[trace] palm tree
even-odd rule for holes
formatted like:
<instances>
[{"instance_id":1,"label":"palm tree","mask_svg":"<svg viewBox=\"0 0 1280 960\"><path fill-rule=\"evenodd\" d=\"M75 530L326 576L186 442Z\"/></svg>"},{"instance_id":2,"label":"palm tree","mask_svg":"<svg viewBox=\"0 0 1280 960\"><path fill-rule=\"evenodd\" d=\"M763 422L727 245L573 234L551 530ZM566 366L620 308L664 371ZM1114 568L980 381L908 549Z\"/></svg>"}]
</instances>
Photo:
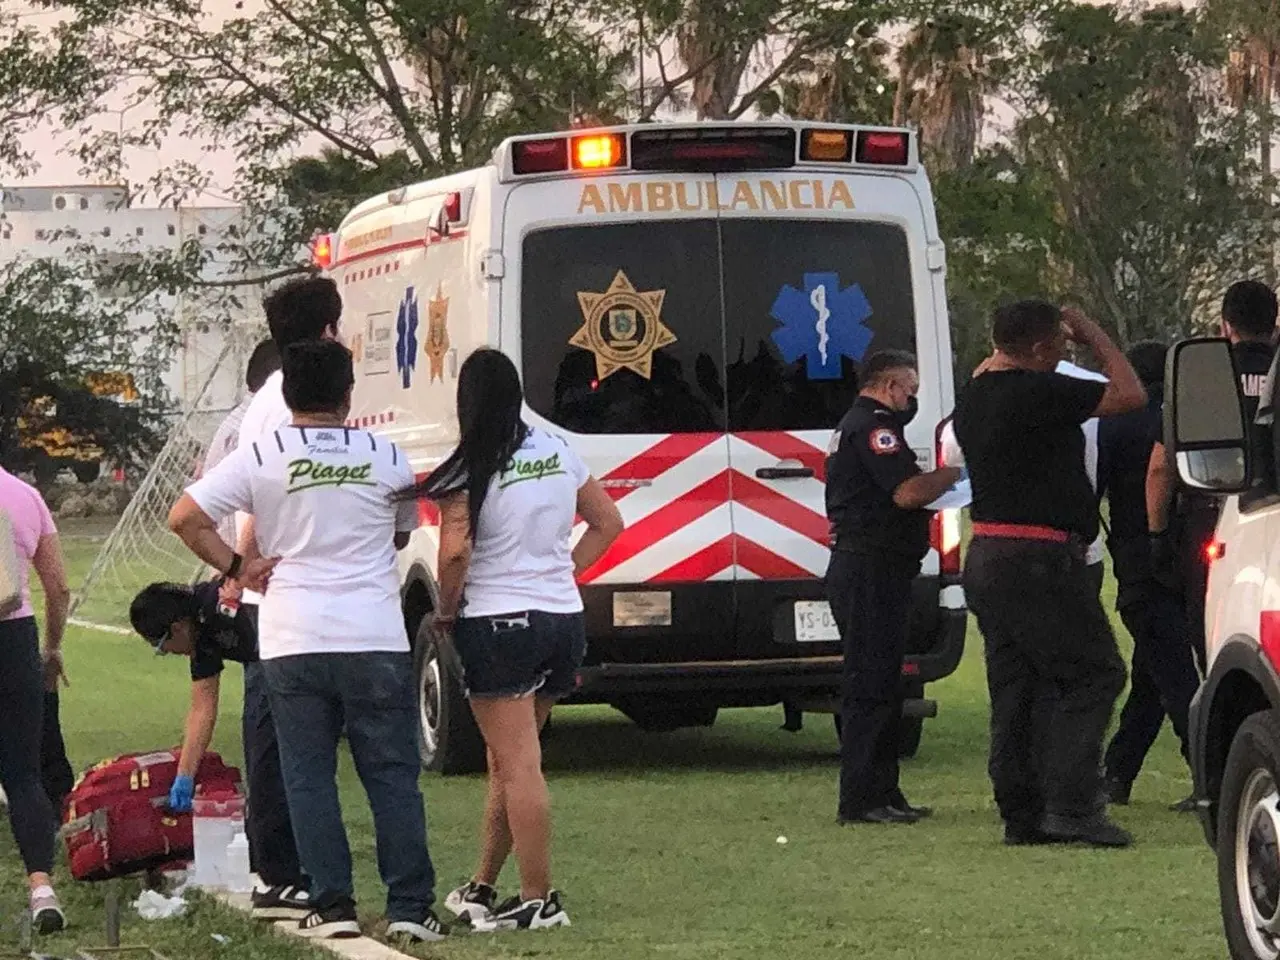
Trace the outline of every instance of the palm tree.
<instances>
[{"instance_id":1,"label":"palm tree","mask_svg":"<svg viewBox=\"0 0 1280 960\"><path fill-rule=\"evenodd\" d=\"M957 14L926 21L914 27L897 56L898 78L893 115L895 125L915 124L920 130L922 146L936 169L945 170L965 168L971 163L976 150L985 111L985 98L992 90L991 66L995 56L994 45L983 37L981 23L973 18Z\"/></svg>"}]
</instances>

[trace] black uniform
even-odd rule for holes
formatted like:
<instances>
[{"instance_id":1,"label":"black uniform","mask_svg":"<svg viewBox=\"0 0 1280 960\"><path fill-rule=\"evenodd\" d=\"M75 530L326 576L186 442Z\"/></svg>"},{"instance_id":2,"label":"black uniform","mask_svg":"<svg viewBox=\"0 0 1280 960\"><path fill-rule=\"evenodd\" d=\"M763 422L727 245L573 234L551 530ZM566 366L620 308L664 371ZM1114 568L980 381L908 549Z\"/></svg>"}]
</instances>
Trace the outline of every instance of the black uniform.
<instances>
[{"instance_id":1,"label":"black uniform","mask_svg":"<svg viewBox=\"0 0 1280 960\"><path fill-rule=\"evenodd\" d=\"M1185 759L1188 755L1188 710L1199 682L1187 644L1187 623L1180 597L1157 578L1150 559L1145 491L1149 459L1162 430L1162 403L1160 386L1151 386L1147 407L1127 414L1103 419L1099 425L1098 497L1107 496L1111 508L1108 545L1118 586L1117 608L1134 641L1129 693L1121 712L1119 725L1106 751L1105 764L1109 792L1113 800L1127 800L1131 787L1168 714Z\"/></svg>"},{"instance_id":2,"label":"black uniform","mask_svg":"<svg viewBox=\"0 0 1280 960\"><path fill-rule=\"evenodd\" d=\"M242 716L242 734L248 795L246 818L246 836L249 842L252 868L267 887L290 885L306 887L296 847L283 778L278 742L259 663L257 633L257 607L249 604L227 609L219 603L219 581L211 581L194 587L199 608L194 652L190 660L191 679L197 681L220 675L227 660L245 665L245 692Z\"/></svg>"},{"instance_id":3,"label":"black uniform","mask_svg":"<svg viewBox=\"0 0 1280 960\"><path fill-rule=\"evenodd\" d=\"M901 509L893 503L893 491L920 471L913 452L907 444L897 414L875 400L859 396L839 426L827 463L826 503L834 540L825 586L845 648L842 708L842 755L839 804L839 817L848 821L879 807L907 807L899 786L898 741L903 698L901 671L907 643L911 588L928 548L929 512Z\"/></svg>"},{"instance_id":4,"label":"black uniform","mask_svg":"<svg viewBox=\"0 0 1280 960\"><path fill-rule=\"evenodd\" d=\"M1204 626L1208 570L1205 549L1213 538L1219 514L1219 500L1194 491L1180 490L1171 529L1177 546L1179 574L1183 587L1189 640L1199 669L1203 675L1206 665L1206 648ZM1232 348L1240 373L1246 420L1254 433L1253 448L1259 453L1258 462L1265 465L1270 456L1269 431L1252 426L1258 410L1262 388L1274 357L1274 347L1268 342L1240 341Z\"/></svg>"},{"instance_id":5,"label":"black uniform","mask_svg":"<svg viewBox=\"0 0 1280 960\"><path fill-rule=\"evenodd\" d=\"M964 591L984 636L991 709L990 776L1009 842L1034 842L1045 828L1056 834L1096 820L1102 785L1099 768L1104 737L1114 703L1124 685L1125 672L1109 622L1085 563L1085 551L1100 530L1096 496L1085 468L1082 424L1093 416L1106 384L1049 373L1014 370L986 373L974 379L961 394L954 417L957 439L964 451L972 485L974 536L964 569Z\"/></svg>"}]
</instances>

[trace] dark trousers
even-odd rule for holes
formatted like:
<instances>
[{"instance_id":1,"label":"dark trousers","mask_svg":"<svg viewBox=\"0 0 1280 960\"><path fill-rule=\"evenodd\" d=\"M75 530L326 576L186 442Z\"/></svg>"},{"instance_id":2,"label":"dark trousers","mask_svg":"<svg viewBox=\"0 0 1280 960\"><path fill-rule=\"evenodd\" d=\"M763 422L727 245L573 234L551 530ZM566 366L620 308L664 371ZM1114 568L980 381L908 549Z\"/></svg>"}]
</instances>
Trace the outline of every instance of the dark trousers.
<instances>
[{"instance_id":1,"label":"dark trousers","mask_svg":"<svg viewBox=\"0 0 1280 960\"><path fill-rule=\"evenodd\" d=\"M1177 520L1177 545L1179 561L1179 575L1181 582L1187 630L1186 634L1199 674L1203 676L1206 670L1206 645L1205 626L1208 567L1206 549L1214 537L1218 515L1216 505L1209 507L1196 505Z\"/></svg>"},{"instance_id":2,"label":"dark trousers","mask_svg":"<svg viewBox=\"0 0 1280 960\"><path fill-rule=\"evenodd\" d=\"M59 695L57 691L45 691L43 699L43 712L41 746L41 770L43 786L54 810L55 817L59 817L66 798L74 786L75 776L68 758L60 724L60 712Z\"/></svg>"},{"instance_id":3,"label":"dark trousers","mask_svg":"<svg viewBox=\"0 0 1280 960\"><path fill-rule=\"evenodd\" d=\"M246 783L248 790L245 831L249 843L251 867L267 887L286 885L307 886L299 860L284 782L275 725L266 678L261 663L248 663L244 669L244 690L242 718L242 737ZM246 605L246 609L257 630L257 605Z\"/></svg>"},{"instance_id":4,"label":"dark trousers","mask_svg":"<svg viewBox=\"0 0 1280 960\"><path fill-rule=\"evenodd\" d=\"M1072 817L1090 817L1101 809L1102 788L1100 763L1103 741L1114 704L1125 682L1124 666L1094 581L1080 549L1074 545L979 537L970 546L964 573L965 595L983 634L991 710L989 770L1000 815L1012 830L1035 830L1046 813Z\"/></svg>"},{"instance_id":5,"label":"dark trousers","mask_svg":"<svg viewBox=\"0 0 1280 960\"><path fill-rule=\"evenodd\" d=\"M355 768L367 795L373 816L379 872L388 889L387 918L391 921L423 922L434 899L434 870L428 853L424 803L419 786L418 722L413 669L409 653L338 653L290 656L266 661L262 665L271 691L287 791L303 866L311 880L312 901L320 908L353 898L351 857L336 785L338 743L344 724Z\"/></svg>"},{"instance_id":6,"label":"dark trousers","mask_svg":"<svg viewBox=\"0 0 1280 960\"><path fill-rule=\"evenodd\" d=\"M919 569L919 561L899 560L833 549L826 577L826 592L843 641L842 722L841 759L838 815L848 819L872 809L905 802L899 787L899 737L903 701L902 664L907 644L911 585Z\"/></svg>"},{"instance_id":7,"label":"dark trousers","mask_svg":"<svg viewBox=\"0 0 1280 960\"><path fill-rule=\"evenodd\" d=\"M0 622L0 785L7 798L10 823L26 873L51 872L54 862L56 818L41 777L41 750L44 704L44 685L36 622L33 617Z\"/></svg>"},{"instance_id":8,"label":"dark trousers","mask_svg":"<svg viewBox=\"0 0 1280 960\"><path fill-rule=\"evenodd\" d=\"M1138 775L1146 756L1157 737L1167 715L1180 742L1183 758L1188 758L1188 717L1190 704L1200 682L1187 642L1187 624L1180 598L1160 584L1150 580L1134 584L1121 583L1119 612L1134 641L1129 692L1121 711L1119 725L1105 753L1106 777L1120 784L1131 785Z\"/></svg>"}]
</instances>

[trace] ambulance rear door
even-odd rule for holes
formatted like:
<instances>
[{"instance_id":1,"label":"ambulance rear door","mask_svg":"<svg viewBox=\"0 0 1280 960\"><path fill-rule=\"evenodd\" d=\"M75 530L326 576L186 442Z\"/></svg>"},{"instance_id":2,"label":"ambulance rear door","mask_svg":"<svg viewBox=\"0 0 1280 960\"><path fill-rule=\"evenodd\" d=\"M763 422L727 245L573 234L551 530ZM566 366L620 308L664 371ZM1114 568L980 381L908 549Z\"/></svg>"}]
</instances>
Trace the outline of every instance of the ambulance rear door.
<instances>
[{"instance_id":1,"label":"ambulance rear door","mask_svg":"<svg viewBox=\"0 0 1280 960\"><path fill-rule=\"evenodd\" d=\"M657 178L629 175L519 184L510 190L504 211L503 246L507 266L502 299L502 348L519 362L533 421L567 438L619 505L627 528L602 560L583 576L593 658L656 659L721 658L733 655L733 561L729 495L729 445L723 396L725 350L713 174L679 173ZM611 650L610 637L626 644L626 649Z\"/></svg>"}]
</instances>

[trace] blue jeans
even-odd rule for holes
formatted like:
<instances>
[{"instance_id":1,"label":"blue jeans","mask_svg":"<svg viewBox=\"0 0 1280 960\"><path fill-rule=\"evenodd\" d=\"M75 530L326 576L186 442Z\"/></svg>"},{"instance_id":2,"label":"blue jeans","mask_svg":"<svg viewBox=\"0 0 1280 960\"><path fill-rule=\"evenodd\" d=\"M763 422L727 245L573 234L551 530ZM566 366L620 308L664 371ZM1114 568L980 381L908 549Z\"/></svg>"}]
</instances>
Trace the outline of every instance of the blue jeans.
<instances>
[{"instance_id":1,"label":"blue jeans","mask_svg":"<svg viewBox=\"0 0 1280 960\"><path fill-rule=\"evenodd\" d=\"M419 788L418 722L412 665L409 653L304 654L262 662L269 688L289 806L302 867L311 879L311 899L318 909L353 900L351 856L340 808L336 780L338 743L344 724L352 756L373 813L379 872L388 889L386 917L391 921L422 922L434 901L434 872L427 847L424 801Z\"/></svg>"}]
</instances>

